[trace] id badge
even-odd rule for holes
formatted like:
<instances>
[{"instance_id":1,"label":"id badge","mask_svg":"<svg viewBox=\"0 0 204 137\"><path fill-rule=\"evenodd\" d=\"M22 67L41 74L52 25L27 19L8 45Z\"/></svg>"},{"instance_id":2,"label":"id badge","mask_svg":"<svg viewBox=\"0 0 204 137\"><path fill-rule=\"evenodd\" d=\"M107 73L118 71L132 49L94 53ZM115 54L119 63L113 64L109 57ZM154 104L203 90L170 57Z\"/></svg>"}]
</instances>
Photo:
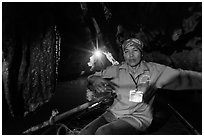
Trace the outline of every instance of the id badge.
<instances>
[{"instance_id":1,"label":"id badge","mask_svg":"<svg viewBox=\"0 0 204 137\"><path fill-rule=\"evenodd\" d=\"M137 102L138 103L143 101L143 92L142 91L130 90L129 95L129 101L133 102Z\"/></svg>"}]
</instances>

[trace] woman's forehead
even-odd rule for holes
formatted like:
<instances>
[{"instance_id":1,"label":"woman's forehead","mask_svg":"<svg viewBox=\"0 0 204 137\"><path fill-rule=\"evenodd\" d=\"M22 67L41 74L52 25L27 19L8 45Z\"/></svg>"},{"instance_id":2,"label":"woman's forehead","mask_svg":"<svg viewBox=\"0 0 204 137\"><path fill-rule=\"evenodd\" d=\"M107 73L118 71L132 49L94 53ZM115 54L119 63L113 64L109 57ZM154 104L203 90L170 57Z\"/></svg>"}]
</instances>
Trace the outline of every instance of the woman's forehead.
<instances>
[{"instance_id":1,"label":"woman's forehead","mask_svg":"<svg viewBox=\"0 0 204 137\"><path fill-rule=\"evenodd\" d=\"M124 50L137 49L139 48L135 45L129 45L125 47Z\"/></svg>"}]
</instances>

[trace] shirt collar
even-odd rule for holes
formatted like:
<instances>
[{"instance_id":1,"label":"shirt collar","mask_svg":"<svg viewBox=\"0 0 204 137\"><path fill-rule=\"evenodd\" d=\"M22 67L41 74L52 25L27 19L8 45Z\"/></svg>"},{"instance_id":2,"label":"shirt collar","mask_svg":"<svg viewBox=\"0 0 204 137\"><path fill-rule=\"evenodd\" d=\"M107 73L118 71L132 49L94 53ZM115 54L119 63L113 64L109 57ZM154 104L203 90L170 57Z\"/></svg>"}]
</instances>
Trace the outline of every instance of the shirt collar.
<instances>
[{"instance_id":1,"label":"shirt collar","mask_svg":"<svg viewBox=\"0 0 204 137\"><path fill-rule=\"evenodd\" d=\"M145 61L141 61L139 65L138 72L138 74L140 74L144 72L145 71L149 71L149 69L146 62ZM128 66L124 61L121 65L120 67L119 65L119 69L124 69L128 70Z\"/></svg>"}]
</instances>

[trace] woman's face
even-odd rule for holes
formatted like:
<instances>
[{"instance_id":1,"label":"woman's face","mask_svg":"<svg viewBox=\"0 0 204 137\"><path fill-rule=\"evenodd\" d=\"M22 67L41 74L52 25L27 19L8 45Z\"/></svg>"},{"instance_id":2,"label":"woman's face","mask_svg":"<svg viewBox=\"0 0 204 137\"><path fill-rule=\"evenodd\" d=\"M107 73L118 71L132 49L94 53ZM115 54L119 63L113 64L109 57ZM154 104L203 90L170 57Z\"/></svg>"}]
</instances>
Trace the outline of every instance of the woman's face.
<instances>
[{"instance_id":1,"label":"woman's face","mask_svg":"<svg viewBox=\"0 0 204 137\"><path fill-rule=\"evenodd\" d=\"M123 53L123 54L125 61L127 64L128 65L132 67L134 67L138 65L140 63L142 55L140 50L136 47L133 45L129 46L128 46L124 48Z\"/></svg>"}]
</instances>

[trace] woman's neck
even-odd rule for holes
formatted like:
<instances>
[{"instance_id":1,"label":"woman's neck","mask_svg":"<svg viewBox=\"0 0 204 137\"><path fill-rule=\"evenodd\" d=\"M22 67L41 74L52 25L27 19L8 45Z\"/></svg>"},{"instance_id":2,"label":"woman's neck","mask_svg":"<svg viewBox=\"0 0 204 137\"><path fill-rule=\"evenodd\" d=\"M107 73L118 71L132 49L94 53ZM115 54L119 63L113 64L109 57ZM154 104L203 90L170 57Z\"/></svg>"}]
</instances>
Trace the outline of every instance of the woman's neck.
<instances>
[{"instance_id":1,"label":"woman's neck","mask_svg":"<svg viewBox=\"0 0 204 137\"><path fill-rule=\"evenodd\" d=\"M137 71L139 67L139 64L135 65L137 66L128 66L129 70L132 74L135 74Z\"/></svg>"}]
</instances>

